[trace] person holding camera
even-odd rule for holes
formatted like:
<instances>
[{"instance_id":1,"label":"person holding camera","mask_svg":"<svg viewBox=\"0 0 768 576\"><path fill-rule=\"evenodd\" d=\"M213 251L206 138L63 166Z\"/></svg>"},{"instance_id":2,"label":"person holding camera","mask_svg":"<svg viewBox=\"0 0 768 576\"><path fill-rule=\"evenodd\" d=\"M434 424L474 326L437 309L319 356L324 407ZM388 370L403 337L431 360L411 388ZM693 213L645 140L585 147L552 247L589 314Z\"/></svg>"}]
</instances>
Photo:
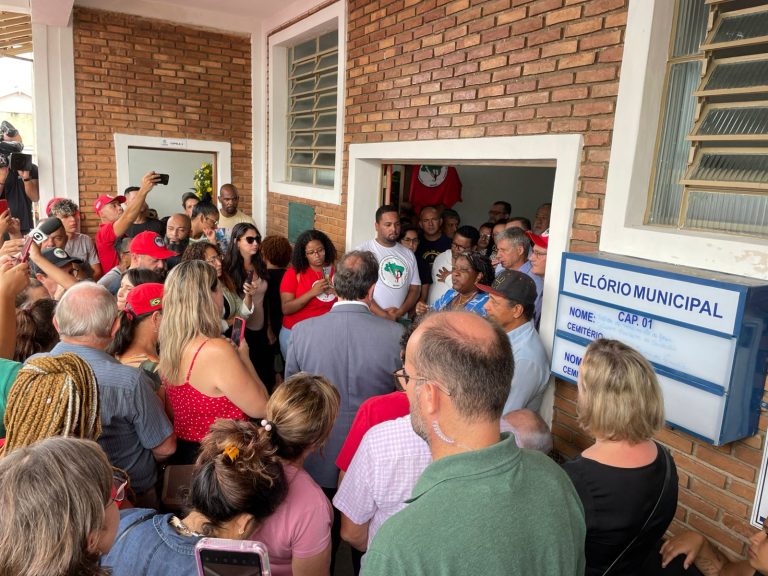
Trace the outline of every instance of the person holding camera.
<instances>
[{"instance_id":1,"label":"person holding camera","mask_svg":"<svg viewBox=\"0 0 768 576\"><path fill-rule=\"evenodd\" d=\"M32 202L37 202L39 198L38 166L30 162L23 169L15 168L16 164L11 165L11 154L20 154L23 149L23 142L20 134L9 122L3 121L0 125L0 199L6 199L12 216L20 220L20 230L23 235L27 234L34 226L32 215Z\"/></svg>"}]
</instances>

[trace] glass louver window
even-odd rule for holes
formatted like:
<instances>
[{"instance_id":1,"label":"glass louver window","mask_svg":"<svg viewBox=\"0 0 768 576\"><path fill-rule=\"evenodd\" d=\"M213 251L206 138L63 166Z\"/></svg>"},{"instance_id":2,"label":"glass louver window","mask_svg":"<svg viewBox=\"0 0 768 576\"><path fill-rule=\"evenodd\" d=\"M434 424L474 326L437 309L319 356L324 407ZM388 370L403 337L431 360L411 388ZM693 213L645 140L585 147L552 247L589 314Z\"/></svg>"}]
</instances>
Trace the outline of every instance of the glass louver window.
<instances>
[{"instance_id":1,"label":"glass louver window","mask_svg":"<svg viewBox=\"0 0 768 576\"><path fill-rule=\"evenodd\" d=\"M667 72L666 94L659 133L654 173L645 223L691 229L768 237L768 0L746 9L733 9L744 5L723 0L678 0ZM685 46L690 53L692 39L697 39L701 46L694 57L687 60L690 70L683 72Z\"/></svg>"},{"instance_id":2,"label":"glass louver window","mask_svg":"<svg viewBox=\"0 0 768 576\"><path fill-rule=\"evenodd\" d=\"M289 101L288 108L289 143L288 148L287 180L295 183L326 187L333 187L335 178L337 90L339 59L338 50L338 31L332 31L302 42L289 49L288 60Z\"/></svg>"}]
</instances>

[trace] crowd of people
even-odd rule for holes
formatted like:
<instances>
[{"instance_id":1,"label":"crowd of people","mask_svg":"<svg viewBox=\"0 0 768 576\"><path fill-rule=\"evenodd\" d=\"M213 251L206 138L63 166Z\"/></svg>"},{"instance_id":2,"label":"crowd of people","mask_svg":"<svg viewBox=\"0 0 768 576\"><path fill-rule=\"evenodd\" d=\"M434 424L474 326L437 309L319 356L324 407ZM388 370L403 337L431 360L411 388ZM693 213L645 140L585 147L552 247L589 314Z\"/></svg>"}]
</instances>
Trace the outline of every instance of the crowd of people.
<instances>
[{"instance_id":1,"label":"crowd of people","mask_svg":"<svg viewBox=\"0 0 768 576\"><path fill-rule=\"evenodd\" d=\"M381 206L373 216L375 237L342 255L321 230L305 230L292 242L278 235L263 237L252 219L238 209L238 189L230 183L219 190L220 210L209 196L183 195L181 211L163 220L154 218L146 199L161 178L152 171L122 196L100 195L93 206L101 222L94 239L80 232L80 207L69 199L53 199L35 230L44 233L40 245L23 238L33 227L9 209L0 216L0 574L47 576L78 574L183 575L195 573L195 545L204 537L259 541L266 546L273 575L332 575L341 541L351 544L354 573L389 576L399 574L641 575L671 573L746 574L768 570L768 538L763 531L753 538L750 558L733 563L701 536L690 532L662 542L677 508L677 472L669 451L652 439L664 424L662 393L652 367L639 353L618 341L599 339L588 346L578 373L577 421L596 442L562 466L553 459L551 432L539 413L549 380L549 361L538 331L542 300L551 205L541 205L531 223L504 201L494 202L480 226L462 224L459 212L440 206L423 207L414 223L395 206ZM167 498L170 477L180 478L184 507Z\"/></svg>"}]
</instances>

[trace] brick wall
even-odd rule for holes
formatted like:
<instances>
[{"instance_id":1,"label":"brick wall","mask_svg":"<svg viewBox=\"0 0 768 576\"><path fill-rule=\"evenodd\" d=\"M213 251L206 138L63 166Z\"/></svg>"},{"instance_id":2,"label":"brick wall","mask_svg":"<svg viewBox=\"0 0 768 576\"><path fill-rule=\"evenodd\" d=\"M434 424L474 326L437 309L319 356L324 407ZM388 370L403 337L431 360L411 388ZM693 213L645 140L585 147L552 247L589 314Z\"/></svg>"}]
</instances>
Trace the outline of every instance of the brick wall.
<instances>
[{"instance_id":1,"label":"brick wall","mask_svg":"<svg viewBox=\"0 0 768 576\"><path fill-rule=\"evenodd\" d=\"M625 0L349 0L344 172L346 176L349 143L564 133L582 133L584 145L570 250L595 251L598 245L625 27L627 6ZM672 449L680 473L680 504L673 532L685 524L704 533L737 554L745 553L744 538L753 532L748 523L761 455L762 435L716 449L681 433L665 429L658 438ZM557 450L571 457L591 443L580 430L575 418L576 387L564 382L557 382L553 428ZM317 204L317 227L330 233L337 245L342 246L346 209L346 180L342 206ZM300 200L269 193L270 232L286 233L287 202Z\"/></svg>"},{"instance_id":2,"label":"brick wall","mask_svg":"<svg viewBox=\"0 0 768 576\"><path fill-rule=\"evenodd\" d=\"M252 133L251 110L251 67L250 38L202 30L127 15L75 8L74 23L75 84L80 196L80 204L85 217L84 231L94 233L99 223L91 204L100 193L116 194L116 168L113 136L115 132L151 136L229 141L232 147L232 179L240 191L240 208L250 213L251 201L251 151ZM178 189L179 198L187 190Z\"/></svg>"}]
</instances>

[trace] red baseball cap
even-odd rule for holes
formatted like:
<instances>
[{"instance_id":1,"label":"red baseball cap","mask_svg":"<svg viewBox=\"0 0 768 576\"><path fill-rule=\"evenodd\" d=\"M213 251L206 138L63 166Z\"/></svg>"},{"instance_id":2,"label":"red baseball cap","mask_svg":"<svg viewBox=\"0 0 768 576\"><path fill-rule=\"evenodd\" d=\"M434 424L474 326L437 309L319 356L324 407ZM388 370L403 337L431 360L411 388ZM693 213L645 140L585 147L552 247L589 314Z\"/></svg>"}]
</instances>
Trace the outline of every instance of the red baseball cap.
<instances>
[{"instance_id":1,"label":"red baseball cap","mask_svg":"<svg viewBox=\"0 0 768 576\"><path fill-rule=\"evenodd\" d=\"M162 238L157 233L150 231L144 231L134 237L130 244L129 253L139 255L146 255L156 259L163 260L177 255L176 253L166 248Z\"/></svg>"},{"instance_id":2,"label":"red baseball cap","mask_svg":"<svg viewBox=\"0 0 768 576\"><path fill-rule=\"evenodd\" d=\"M549 228L540 235L533 234L532 232L528 231L525 232L531 241L537 246L548 250Z\"/></svg>"},{"instance_id":3,"label":"red baseball cap","mask_svg":"<svg viewBox=\"0 0 768 576\"><path fill-rule=\"evenodd\" d=\"M53 204L59 201L64 200L67 198L59 197L53 197L46 205L45 213L49 218L51 215L51 208Z\"/></svg>"},{"instance_id":4,"label":"red baseball cap","mask_svg":"<svg viewBox=\"0 0 768 576\"><path fill-rule=\"evenodd\" d=\"M126 197L121 195L115 196L110 196L106 194L101 194L94 203L94 207L97 214L98 215L103 207L110 203L117 202L121 204L126 202Z\"/></svg>"},{"instance_id":5,"label":"red baseball cap","mask_svg":"<svg viewBox=\"0 0 768 576\"><path fill-rule=\"evenodd\" d=\"M137 286L130 290L126 297L125 312L130 313L136 316L140 316L157 311L162 310L163 284L157 283L146 283Z\"/></svg>"}]
</instances>

